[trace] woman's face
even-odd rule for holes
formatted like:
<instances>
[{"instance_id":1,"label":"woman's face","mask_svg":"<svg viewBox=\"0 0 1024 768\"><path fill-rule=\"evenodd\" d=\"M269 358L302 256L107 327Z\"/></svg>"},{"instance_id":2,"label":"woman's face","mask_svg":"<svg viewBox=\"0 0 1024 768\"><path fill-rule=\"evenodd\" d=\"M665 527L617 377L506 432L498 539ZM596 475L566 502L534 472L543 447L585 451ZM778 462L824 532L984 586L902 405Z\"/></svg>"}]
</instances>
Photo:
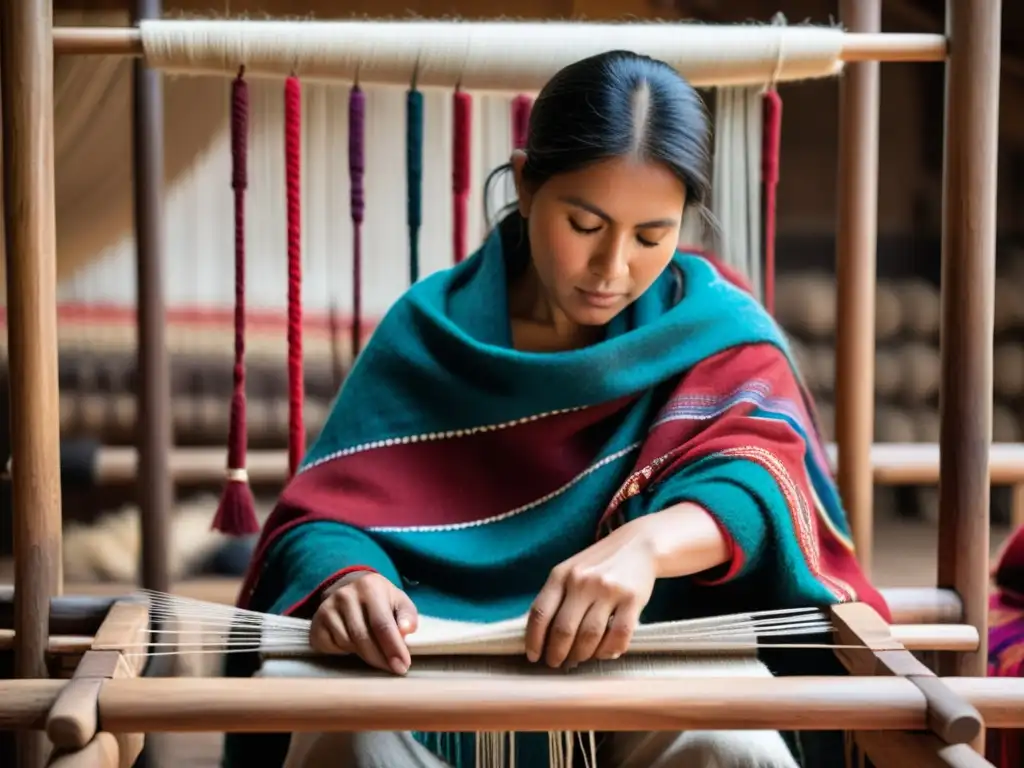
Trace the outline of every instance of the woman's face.
<instances>
[{"instance_id":1,"label":"woman's face","mask_svg":"<svg viewBox=\"0 0 1024 768\"><path fill-rule=\"evenodd\" d=\"M685 186L668 168L660 164L617 158L599 162L579 170L553 177L533 191L521 181L525 155L517 152L513 157L520 212L527 221L532 259L544 298L556 323L559 315L576 325L594 326L606 324L650 287L670 262L677 248L686 195Z\"/></svg>"}]
</instances>

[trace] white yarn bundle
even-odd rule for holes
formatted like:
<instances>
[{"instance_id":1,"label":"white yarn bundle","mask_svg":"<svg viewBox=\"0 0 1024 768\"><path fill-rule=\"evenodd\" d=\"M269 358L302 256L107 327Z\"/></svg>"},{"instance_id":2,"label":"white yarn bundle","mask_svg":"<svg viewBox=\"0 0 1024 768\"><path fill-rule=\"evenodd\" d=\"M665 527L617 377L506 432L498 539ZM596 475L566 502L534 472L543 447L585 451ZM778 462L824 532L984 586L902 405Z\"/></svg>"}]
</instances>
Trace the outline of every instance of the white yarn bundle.
<instances>
[{"instance_id":1,"label":"white yarn bundle","mask_svg":"<svg viewBox=\"0 0 1024 768\"><path fill-rule=\"evenodd\" d=\"M415 75L419 87L464 88L479 91L539 90L556 71L579 59L613 49L628 49L667 61L698 87L751 85L834 76L840 72L844 32L838 27L759 25L716 25L665 23L622 23L494 21L342 21L208 20L148 20L141 24L142 45L149 65L171 73L234 75L242 63L250 77L283 77L293 73L306 80L355 81L407 87Z\"/></svg>"}]
</instances>

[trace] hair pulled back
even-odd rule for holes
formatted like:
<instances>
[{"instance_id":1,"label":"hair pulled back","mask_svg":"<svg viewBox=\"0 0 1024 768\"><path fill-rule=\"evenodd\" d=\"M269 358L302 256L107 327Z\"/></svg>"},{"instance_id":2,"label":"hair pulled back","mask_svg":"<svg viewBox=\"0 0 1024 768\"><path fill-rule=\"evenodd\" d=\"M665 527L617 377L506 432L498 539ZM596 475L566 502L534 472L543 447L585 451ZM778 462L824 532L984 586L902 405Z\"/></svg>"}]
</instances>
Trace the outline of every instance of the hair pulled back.
<instances>
[{"instance_id":1,"label":"hair pulled back","mask_svg":"<svg viewBox=\"0 0 1024 768\"><path fill-rule=\"evenodd\" d=\"M555 175L574 171L601 160L624 157L664 164L685 184L688 206L705 207L710 193L709 170L710 128L705 106L698 92L673 68L662 61L628 51L610 51L579 60L556 73L539 94L530 114L526 159L522 172L523 182L536 188ZM491 184L497 176L510 168L507 164L491 172L483 200L488 200Z\"/></svg>"}]
</instances>

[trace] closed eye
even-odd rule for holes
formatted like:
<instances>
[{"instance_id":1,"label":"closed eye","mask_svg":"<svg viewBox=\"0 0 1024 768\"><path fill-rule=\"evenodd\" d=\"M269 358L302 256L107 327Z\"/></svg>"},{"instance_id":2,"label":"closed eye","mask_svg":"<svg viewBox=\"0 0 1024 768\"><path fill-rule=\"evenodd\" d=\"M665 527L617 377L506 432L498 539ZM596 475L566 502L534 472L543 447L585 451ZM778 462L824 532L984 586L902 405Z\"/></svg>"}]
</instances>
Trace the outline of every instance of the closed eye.
<instances>
[{"instance_id":1,"label":"closed eye","mask_svg":"<svg viewBox=\"0 0 1024 768\"><path fill-rule=\"evenodd\" d=\"M602 224L591 228L583 227L570 217L569 222L573 230L581 234L594 234L602 229ZM636 240L643 248L653 248L658 247L659 243L651 241L637 235Z\"/></svg>"},{"instance_id":2,"label":"closed eye","mask_svg":"<svg viewBox=\"0 0 1024 768\"><path fill-rule=\"evenodd\" d=\"M592 234L597 232L601 229L601 225L591 228L586 228L580 225L574 220L570 216L569 222L574 231L583 234Z\"/></svg>"}]
</instances>

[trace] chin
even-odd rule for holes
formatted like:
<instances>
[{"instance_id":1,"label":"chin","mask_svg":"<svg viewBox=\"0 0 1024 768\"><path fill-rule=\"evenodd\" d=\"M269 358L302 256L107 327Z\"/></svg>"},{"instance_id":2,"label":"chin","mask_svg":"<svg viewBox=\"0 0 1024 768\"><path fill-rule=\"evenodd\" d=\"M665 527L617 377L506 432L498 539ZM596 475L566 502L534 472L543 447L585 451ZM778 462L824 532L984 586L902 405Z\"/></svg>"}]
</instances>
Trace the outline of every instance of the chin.
<instances>
[{"instance_id":1,"label":"chin","mask_svg":"<svg viewBox=\"0 0 1024 768\"><path fill-rule=\"evenodd\" d=\"M581 326L602 326L609 323L626 308L628 303L624 303L610 307L579 306L578 304L566 313L573 322Z\"/></svg>"}]
</instances>

